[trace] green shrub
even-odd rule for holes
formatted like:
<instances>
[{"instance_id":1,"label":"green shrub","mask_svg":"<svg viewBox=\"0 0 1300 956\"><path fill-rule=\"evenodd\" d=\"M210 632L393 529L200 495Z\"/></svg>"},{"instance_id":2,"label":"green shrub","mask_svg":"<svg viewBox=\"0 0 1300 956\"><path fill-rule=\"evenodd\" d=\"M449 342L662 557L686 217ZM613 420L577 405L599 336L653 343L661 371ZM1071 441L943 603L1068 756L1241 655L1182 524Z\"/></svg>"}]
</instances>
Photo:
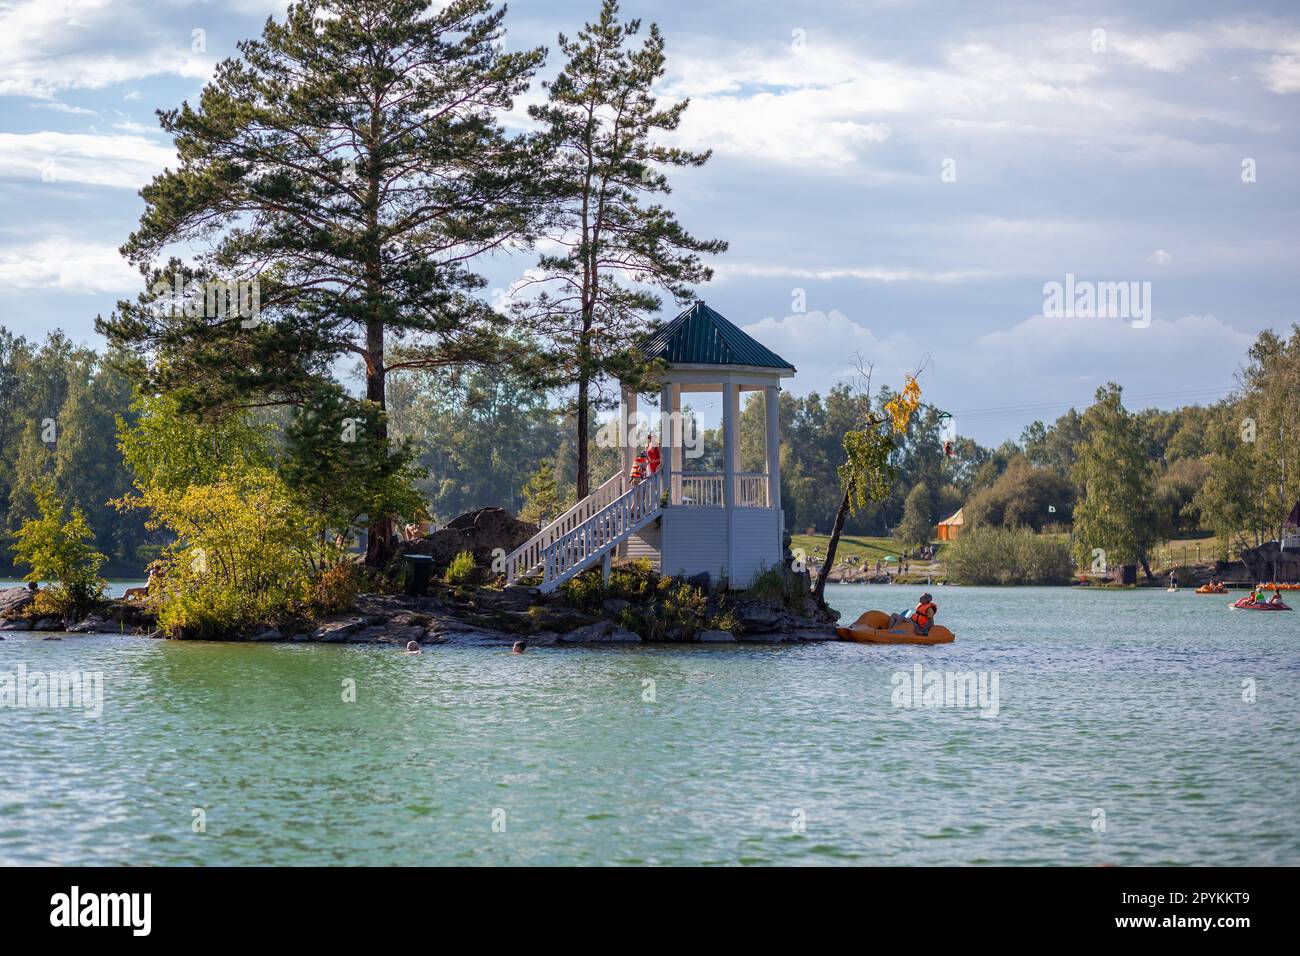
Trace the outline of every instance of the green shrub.
<instances>
[{"instance_id":1,"label":"green shrub","mask_svg":"<svg viewBox=\"0 0 1300 956\"><path fill-rule=\"evenodd\" d=\"M1073 576L1073 565L1067 542L1036 534L1028 528L1006 529L984 526L970 529L944 548L941 557L949 579L957 583L975 585L1044 585L1069 583Z\"/></svg>"},{"instance_id":2,"label":"green shrub","mask_svg":"<svg viewBox=\"0 0 1300 956\"><path fill-rule=\"evenodd\" d=\"M770 568L763 567L754 575L747 590L748 596L762 600L780 604L786 607L793 607L802 600L803 592L794 575L786 573L782 567Z\"/></svg>"},{"instance_id":3,"label":"green shrub","mask_svg":"<svg viewBox=\"0 0 1300 956\"><path fill-rule=\"evenodd\" d=\"M120 506L150 509L149 528L167 527L178 540L167 549L160 591L159 627L170 636L193 638L229 637L246 630L287 620L312 601L317 566L336 562L338 553L328 546L323 552L313 522L276 473L264 468L250 467L224 471L214 483L173 489L154 484Z\"/></svg>"},{"instance_id":4,"label":"green shrub","mask_svg":"<svg viewBox=\"0 0 1300 956\"><path fill-rule=\"evenodd\" d=\"M98 574L106 559L91 543L94 536L82 511L76 507L65 518L65 504L56 492L52 481L42 481L31 488L42 517L27 520L15 534L15 542L12 547L16 563L32 569L25 577L28 582L52 581L42 592L42 606L65 619L79 619L104 595L105 583Z\"/></svg>"},{"instance_id":5,"label":"green shrub","mask_svg":"<svg viewBox=\"0 0 1300 956\"><path fill-rule=\"evenodd\" d=\"M458 553L449 564L444 576L447 583L456 586L473 584L477 577L477 565L471 551L465 550Z\"/></svg>"}]
</instances>

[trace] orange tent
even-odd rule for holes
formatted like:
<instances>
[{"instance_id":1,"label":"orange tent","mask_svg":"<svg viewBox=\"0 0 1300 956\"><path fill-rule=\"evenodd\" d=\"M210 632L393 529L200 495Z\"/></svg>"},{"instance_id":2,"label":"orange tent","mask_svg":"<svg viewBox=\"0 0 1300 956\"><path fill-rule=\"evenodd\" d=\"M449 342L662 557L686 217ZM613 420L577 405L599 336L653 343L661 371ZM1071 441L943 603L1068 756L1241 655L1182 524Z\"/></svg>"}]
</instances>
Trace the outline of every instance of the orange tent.
<instances>
[{"instance_id":1,"label":"orange tent","mask_svg":"<svg viewBox=\"0 0 1300 956\"><path fill-rule=\"evenodd\" d=\"M959 509L955 514L940 522L937 527L937 536L940 541L949 541L953 540L958 536L963 524L962 509Z\"/></svg>"}]
</instances>

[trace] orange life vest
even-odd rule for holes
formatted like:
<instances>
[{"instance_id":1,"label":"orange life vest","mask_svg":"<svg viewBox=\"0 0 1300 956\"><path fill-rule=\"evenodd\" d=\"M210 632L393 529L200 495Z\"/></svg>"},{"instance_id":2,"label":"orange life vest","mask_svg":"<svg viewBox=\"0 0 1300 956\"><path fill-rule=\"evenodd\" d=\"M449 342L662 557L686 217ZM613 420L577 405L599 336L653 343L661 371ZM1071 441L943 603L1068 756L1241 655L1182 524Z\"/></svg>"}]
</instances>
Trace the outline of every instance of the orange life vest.
<instances>
[{"instance_id":1,"label":"orange life vest","mask_svg":"<svg viewBox=\"0 0 1300 956\"><path fill-rule=\"evenodd\" d=\"M937 610L937 605L930 603L918 603L912 615L912 619L918 626L923 628L928 626Z\"/></svg>"},{"instance_id":2,"label":"orange life vest","mask_svg":"<svg viewBox=\"0 0 1300 956\"><path fill-rule=\"evenodd\" d=\"M634 482L640 482L645 476L646 455L640 453L635 460L633 468L630 475L630 480Z\"/></svg>"}]
</instances>

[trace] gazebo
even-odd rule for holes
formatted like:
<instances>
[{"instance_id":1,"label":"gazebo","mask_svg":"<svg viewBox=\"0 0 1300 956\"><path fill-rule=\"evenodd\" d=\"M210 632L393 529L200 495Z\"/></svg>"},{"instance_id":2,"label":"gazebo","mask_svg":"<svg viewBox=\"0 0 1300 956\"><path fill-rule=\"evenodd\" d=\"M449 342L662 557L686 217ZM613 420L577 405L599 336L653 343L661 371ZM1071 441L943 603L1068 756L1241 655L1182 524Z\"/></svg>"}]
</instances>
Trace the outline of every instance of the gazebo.
<instances>
[{"instance_id":1,"label":"gazebo","mask_svg":"<svg viewBox=\"0 0 1300 956\"><path fill-rule=\"evenodd\" d=\"M623 468L505 559L507 580L542 571L542 590L550 590L599 561L607 571L613 554L650 559L663 574L693 576L708 572L712 582L743 590L762 569L779 567L784 552L779 467L779 400L781 379L795 374L793 366L700 300L663 327L646 346L644 356L665 363L659 383L659 438L662 464L656 472L634 481L633 466L637 453L638 395L623 387L618 433ZM682 394L717 393L722 397L722 470L698 471L689 467L694 449L684 447ZM739 426L742 393L762 391L765 401L765 443L763 471L741 472Z\"/></svg>"}]
</instances>

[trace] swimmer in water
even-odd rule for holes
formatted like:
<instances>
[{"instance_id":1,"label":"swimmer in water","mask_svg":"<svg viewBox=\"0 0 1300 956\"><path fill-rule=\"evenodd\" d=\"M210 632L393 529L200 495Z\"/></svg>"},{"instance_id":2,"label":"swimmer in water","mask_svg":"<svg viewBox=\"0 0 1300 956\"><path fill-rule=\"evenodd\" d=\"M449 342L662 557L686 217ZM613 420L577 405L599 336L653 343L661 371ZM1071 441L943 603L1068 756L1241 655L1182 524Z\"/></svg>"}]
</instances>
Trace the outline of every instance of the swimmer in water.
<instances>
[{"instance_id":1,"label":"swimmer in water","mask_svg":"<svg viewBox=\"0 0 1300 956\"><path fill-rule=\"evenodd\" d=\"M522 640L514 642L512 649L512 654L521 654L525 652L527 645L525 641Z\"/></svg>"},{"instance_id":2,"label":"swimmer in water","mask_svg":"<svg viewBox=\"0 0 1300 956\"><path fill-rule=\"evenodd\" d=\"M419 654L421 651L420 646L417 641L412 640L407 643L405 653L408 654Z\"/></svg>"}]
</instances>

